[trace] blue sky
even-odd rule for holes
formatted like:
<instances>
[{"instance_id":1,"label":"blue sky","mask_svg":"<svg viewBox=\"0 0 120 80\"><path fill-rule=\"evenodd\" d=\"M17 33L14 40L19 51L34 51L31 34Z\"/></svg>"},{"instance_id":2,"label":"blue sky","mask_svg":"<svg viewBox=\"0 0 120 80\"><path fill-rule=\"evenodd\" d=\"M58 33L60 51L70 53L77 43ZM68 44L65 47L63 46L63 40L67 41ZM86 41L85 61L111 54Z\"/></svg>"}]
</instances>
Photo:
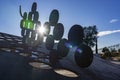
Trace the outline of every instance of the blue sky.
<instances>
[{"instance_id":1,"label":"blue sky","mask_svg":"<svg viewBox=\"0 0 120 80\"><path fill-rule=\"evenodd\" d=\"M43 23L49 20L49 16L50 12L54 9L58 9L60 14L59 22L64 24L65 30L64 38L65 37L67 37L68 32L71 26L75 24L79 24L83 26L83 27L86 26L96 25L98 29L99 32L103 31L107 31L120 30L120 0L0 0L0 32L3 32L12 34L16 35L20 35L20 26L19 26L21 18L19 12L19 5L23 6L22 7L22 11L25 12L23 11L29 12L31 8L31 6L34 1L37 2L37 9L39 13L39 20ZM120 32L118 32L104 36L99 37L98 42L99 48L115 44L120 43Z\"/></svg>"}]
</instances>

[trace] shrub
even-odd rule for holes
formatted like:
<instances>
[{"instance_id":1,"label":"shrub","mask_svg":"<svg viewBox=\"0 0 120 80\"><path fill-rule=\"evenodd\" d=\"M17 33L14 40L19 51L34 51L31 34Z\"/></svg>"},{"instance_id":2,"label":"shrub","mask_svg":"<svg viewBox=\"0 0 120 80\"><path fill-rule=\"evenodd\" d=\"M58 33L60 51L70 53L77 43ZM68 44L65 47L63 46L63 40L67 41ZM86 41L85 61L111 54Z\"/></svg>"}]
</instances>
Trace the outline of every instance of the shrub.
<instances>
[{"instance_id":1,"label":"shrub","mask_svg":"<svg viewBox=\"0 0 120 80\"><path fill-rule=\"evenodd\" d=\"M117 52L112 52L111 55L113 57L115 57L119 55L119 53Z\"/></svg>"},{"instance_id":2,"label":"shrub","mask_svg":"<svg viewBox=\"0 0 120 80\"><path fill-rule=\"evenodd\" d=\"M101 58L106 59L107 57L111 57L111 53L107 47L105 47L102 49L103 55L102 53Z\"/></svg>"},{"instance_id":3,"label":"shrub","mask_svg":"<svg viewBox=\"0 0 120 80\"><path fill-rule=\"evenodd\" d=\"M110 50L106 47L105 46L102 50L102 52L108 52Z\"/></svg>"}]
</instances>

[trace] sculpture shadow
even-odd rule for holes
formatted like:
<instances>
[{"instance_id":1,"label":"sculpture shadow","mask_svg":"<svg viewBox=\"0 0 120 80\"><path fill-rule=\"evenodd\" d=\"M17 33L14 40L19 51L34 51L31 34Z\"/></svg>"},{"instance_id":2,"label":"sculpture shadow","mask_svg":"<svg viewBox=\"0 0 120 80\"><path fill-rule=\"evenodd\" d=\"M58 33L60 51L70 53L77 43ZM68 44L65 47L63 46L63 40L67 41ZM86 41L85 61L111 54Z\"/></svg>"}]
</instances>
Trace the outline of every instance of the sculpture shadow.
<instances>
[{"instance_id":1,"label":"sculpture shadow","mask_svg":"<svg viewBox=\"0 0 120 80\"><path fill-rule=\"evenodd\" d=\"M0 80L61 80L59 79L64 80L80 80L80 77L67 77L59 74L55 72L53 68L49 69L47 69L35 68L28 64L29 63L29 59L18 54L7 52L0 52Z\"/></svg>"}]
</instances>

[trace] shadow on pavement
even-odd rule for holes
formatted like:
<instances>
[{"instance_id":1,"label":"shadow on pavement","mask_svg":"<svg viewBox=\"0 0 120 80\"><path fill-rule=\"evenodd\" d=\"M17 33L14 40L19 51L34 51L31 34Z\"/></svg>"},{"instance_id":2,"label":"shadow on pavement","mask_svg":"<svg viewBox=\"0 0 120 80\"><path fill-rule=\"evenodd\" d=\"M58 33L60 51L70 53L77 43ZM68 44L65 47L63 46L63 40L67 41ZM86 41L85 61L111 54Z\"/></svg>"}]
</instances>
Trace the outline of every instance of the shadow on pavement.
<instances>
[{"instance_id":1,"label":"shadow on pavement","mask_svg":"<svg viewBox=\"0 0 120 80\"><path fill-rule=\"evenodd\" d=\"M18 54L11 53L7 52L0 52L0 80L80 80L80 79L79 75L78 77L68 77L61 75L57 73L52 69L46 69L34 68L30 65L27 63L29 63L27 59L26 58L26 57L21 56Z\"/></svg>"}]
</instances>

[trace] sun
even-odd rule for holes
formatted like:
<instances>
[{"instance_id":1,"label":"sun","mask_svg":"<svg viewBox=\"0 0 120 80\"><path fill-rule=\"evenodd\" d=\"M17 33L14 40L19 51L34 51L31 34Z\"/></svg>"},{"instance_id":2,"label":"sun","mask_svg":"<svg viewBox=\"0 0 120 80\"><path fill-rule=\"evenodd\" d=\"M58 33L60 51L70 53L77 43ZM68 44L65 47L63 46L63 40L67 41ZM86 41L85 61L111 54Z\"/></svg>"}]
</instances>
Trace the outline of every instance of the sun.
<instances>
[{"instance_id":1,"label":"sun","mask_svg":"<svg viewBox=\"0 0 120 80\"><path fill-rule=\"evenodd\" d=\"M45 33L45 29L44 26L42 26L38 28L39 33L44 34Z\"/></svg>"}]
</instances>

